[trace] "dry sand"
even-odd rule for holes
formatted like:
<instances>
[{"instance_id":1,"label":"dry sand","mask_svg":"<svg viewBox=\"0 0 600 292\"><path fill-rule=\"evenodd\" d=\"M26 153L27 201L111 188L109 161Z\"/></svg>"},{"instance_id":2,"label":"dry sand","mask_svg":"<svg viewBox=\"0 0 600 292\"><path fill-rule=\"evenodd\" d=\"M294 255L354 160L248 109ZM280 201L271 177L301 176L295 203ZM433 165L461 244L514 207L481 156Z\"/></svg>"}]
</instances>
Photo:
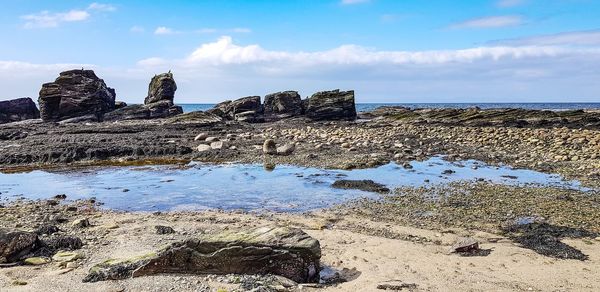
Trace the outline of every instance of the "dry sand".
<instances>
[{"instance_id":1,"label":"dry sand","mask_svg":"<svg viewBox=\"0 0 600 292\"><path fill-rule=\"evenodd\" d=\"M78 234L87 244L81 251L85 256L78 268L64 274L57 274L61 269L52 263L41 266L23 266L0 269L0 291L218 291L239 291L237 284L229 284L219 281L222 277L207 277L203 275L161 275L94 283L81 283L91 265L109 258L128 257L147 253L171 242L201 233L221 228L241 228L260 225L281 224L299 227L320 241L322 248L322 266L341 272L348 282L328 285L318 288L307 287L295 288L304 291L383 291L376 288L379 283L391 280L417 284L416 291L600 291L600 240L569 240L565 242L579 249L590 257L587 261L553 259L520 247L511 241L494 234L457 229L429 230L398 226L349 217L338 218L324 211L306 215L275 214L263 215L215 212L150 214L146 213L120 213L91 211L89 218L94 226L84 229ZM491 250L490 255L466 257L455 254L448 254L448 249L459 236L472 236L481 242L481 248ZM382 234L393 234L394 236L379 237L358 233L346 227L359 224L369 230L377 230ZM157 235L154 229L155 224L172 226L178 233L167 235ZM21 286L15 284L16 279L28 283Z\"/></svg>"}]
</instances>

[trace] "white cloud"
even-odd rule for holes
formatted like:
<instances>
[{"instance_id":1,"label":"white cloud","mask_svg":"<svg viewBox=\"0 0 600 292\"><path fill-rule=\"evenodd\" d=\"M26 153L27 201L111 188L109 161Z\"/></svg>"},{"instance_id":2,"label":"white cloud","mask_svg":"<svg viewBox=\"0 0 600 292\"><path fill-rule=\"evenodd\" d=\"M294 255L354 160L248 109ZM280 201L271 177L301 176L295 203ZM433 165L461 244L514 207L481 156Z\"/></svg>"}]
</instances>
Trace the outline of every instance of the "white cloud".
<instances>
[{"instance_id":1,"label":"white cloud","mask_svg":"<svg viewBox=\"0 0 600 292\"><path fill-rule=\"evenodd\" d=\"M496 28L513 26L517 26L522 24L525 22L521 16L513 15L509 15L507 16L495 16L479 18L469 20L451 25L450 28L456 29L465 28Z\"/></svg>"},{"instance_id":2,"label":"white cloud","mask_svg":"<svg viewBox=\"0 0 600 292\"><path fill-rule=\"evenodd\" d=\"M367 3L371 1L369 0L341 0L341 3L345 5L349 5L356 4Z\"/></svg>"},{"instance_id":3,"label":"white cloud","mask_svg":"<svg viewBox=\"0 0 600 292\"><path fill-rule=\"evenodd\" d=\"M600 45L581 47L557 45L493 45L455 50L387 51L353 45L344 45L328 50L308 52L298 51L271 50L257 44L238 44L230 37L224 36L213 42L205 43L181 58L167 59L159 56L142 60L132 67L109 67L73 64L33 64L20 62L0 61L0 87L5 89L2 98L25 96L36 96L42 83L54 80L60 71L82 67L95 69L98 75L106 81L109 86L116 88L118 99L134 103L142 101L150 79L155 74L172 70L178 83L177 102L215 102L247 95L259 95L282 90L299 90L304 97L316 91L336 88L355 89L358 102L512 102L535 101L545 102L558 101L596 101L600 90Z\"/></svg>"},{"instance_id":4,"label":"white cloud","mask_svg":"<svg viewBox=\"0 0 600 292\"><path fill-rule=\"evenodd\" d=\"M466 63L483 60L517 59L531 57L551 57L563 53L566 49L555 47L512 47L506 46L484 47L457 50L409 51L381 51L354 45L346 45L326 51L314 52L291 52L266 50L258 45L241 46L234 44L232 38L225 35L215 42L204 44L189 55L185 60L186 64L203 63L218 65L237 64L268 63L280 62L292 65L316 65L331 64L342 65L413 64L440 64L461 62Z\"/></svg>"},{"instance_id":5,"label":"white cloud","mask_svg":"<svg viewBox=\"0 0 600 292\"><path fill-rule=\"evenodd\" d=\"M116 7L110 4L106 4L94 2L89 5L87 9L90 10L100 11L107 12L111 12L116 11Z\"/></svg>"},{"instance_id":6,"label":"white cloud","mask_svg":"<svg viewBox=\"0 0 600 292\"><path fill-rule=\"evenodd\" d=\"M525 38L495 41L491 43L524 46L524 45L531 46L553 46L557 45L564 46L593 46L600 45L600 30L592 30L588 31L583 31L567 32L555 34L529 37Z\"/></svg>"},{"instance_id":7,"label":"white cloud","mask_svg":"<svg viewBox=\"0 0 600 292\"><path fill-rule=\"evenodd\" d=\"M496 2L496 6L503 8L507 8L512 7L519 6L525 3L525 0L499 0Z\"/></svg>"},{"instance_id":8,"label":"white cloud","mask_svg":"<svg viewBox=\"0 0 600 292\"><path fill-rule=\"evenodd\" d=\"M57 12L43 11L36 13L20 16L25 21L24 28L54 28L59 26L60 24L70 22L79 22L87 20L91 17L91 12L111 12L116 10L116 7L108 4L102 4L94 2L85 9L74 9L64 12Z\"/></svg>"},{"instance_id":9,"label":"white cloud","mask_svg":"<svg viewBox=\"0 0 600 292\"><path fill-rule=\"evenodd\" d=\"M52 13L48 11L44 11L37 13L33 14L25 15L21 17L25 22L24 28L49 28L56 27L60 24L64 22L73 22L84 21L88 19L90 15L87 11L83 10L71 10L67 12L57 13Z\"/></svg>"},{"instance_id":10,"label":"white cloud","mask_svg":"<svg viewBox=\"0 0 600 292\"><path fill-rule=\"evenodd\" d=\"M167 27L161 26L162 27L157 27L154 32L154 34L159 35L168 35L177 34L181 33L181 32L173 30L173 29Z\"/></svg>"}]
</instances>

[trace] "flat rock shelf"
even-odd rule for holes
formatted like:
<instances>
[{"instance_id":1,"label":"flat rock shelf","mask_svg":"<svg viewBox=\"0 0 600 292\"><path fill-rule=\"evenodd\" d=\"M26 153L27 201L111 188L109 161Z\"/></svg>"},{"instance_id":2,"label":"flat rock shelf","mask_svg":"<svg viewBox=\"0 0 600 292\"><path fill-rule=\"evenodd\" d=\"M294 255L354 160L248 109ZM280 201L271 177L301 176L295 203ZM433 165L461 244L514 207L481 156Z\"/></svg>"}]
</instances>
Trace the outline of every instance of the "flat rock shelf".
<instances>
[{"instance_id":1,"label":"flat rock shelf","mask_svg":"<svg viewBox=\"0 0 600 292\"><path fill-rule=\"evenodd\" d=\"M578 181L567 181L558 175L501 166L492 166L475 160L449 162L438 156L425 161L414 161L409 166L392 163L375 168L352 170L334 170L302 167L278 164L274 170L265 170L262 164L223 164L219 165L191 163L187 165L169 165L126 167L101 167L53 171L38 170L20 173L0 174L0 200L9 201L21 198L32 199L47 199L59 194L66 194L69 200L94 198L103 204L104 208L129 211L187 211L212 209L258 211L300 212L327 207L353 199L366 197L377 198L382 194L352 189L336 189L331 186L336 180L371 180L390 189L409 186L414 187L463 181L483 181L508 185L524 185L549 186L587 191Z\"/></svg>"}]
</instances>

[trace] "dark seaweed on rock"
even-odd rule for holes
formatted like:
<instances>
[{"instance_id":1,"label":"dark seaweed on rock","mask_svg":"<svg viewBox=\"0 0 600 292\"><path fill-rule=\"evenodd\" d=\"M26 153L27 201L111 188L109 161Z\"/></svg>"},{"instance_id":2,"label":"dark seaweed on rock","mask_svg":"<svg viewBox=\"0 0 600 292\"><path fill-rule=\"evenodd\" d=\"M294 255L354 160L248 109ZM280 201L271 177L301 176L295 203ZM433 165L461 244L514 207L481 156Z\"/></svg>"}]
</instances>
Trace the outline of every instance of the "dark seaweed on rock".
<instances>
[{"instance_id":1,"label":"dark seaweed on rock","mask_svg":"<svg viewBox=\"0 0 600 292\"><path fill-rule=\"evenodd\" d=\"M377 183L371 180L336 180L332 185L333 188L342 189L356 189L369 192L385 193L389 193L390 189L383 184Z\"/></svg>"},{"instance_id":2,"label":"dark seaweed on rock","mask_svg":"<svg viewBox=\"0 0 600 292\"><path fill-rule=\"evenodd\" d=\"M561 259L574 259L583 261L589 259L588 255L584 254L579 250L560 241L563 238L592 238L598 235L585 230L536 222L536 223L510 225L502 230L507 236L525 248L530 249L540 254L551 257Z\"/></svg>"}]
</instances>

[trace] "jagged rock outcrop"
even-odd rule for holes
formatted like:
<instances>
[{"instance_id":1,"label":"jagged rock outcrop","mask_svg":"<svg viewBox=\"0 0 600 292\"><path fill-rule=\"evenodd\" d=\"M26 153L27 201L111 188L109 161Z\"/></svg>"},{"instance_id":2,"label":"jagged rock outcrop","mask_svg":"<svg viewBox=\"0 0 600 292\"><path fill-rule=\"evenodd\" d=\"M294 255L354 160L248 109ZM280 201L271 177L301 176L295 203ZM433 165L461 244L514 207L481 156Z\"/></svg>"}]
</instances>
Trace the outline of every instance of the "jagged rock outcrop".
<instances>
[{"instance_id":1,"label":"jagged rock outcrop","mask_svg":"<svg viewBox=\"0 0 600 292\"><path fill-rule=\"evenodd\" d=\"M151 253L131 259L115 260L108 260L91 268L89 274L84 278L84 282L91 282L120 279L162 273L217 274L271 274L283 276L300 283L317 282L319 278L321 251L319 241L311 237L299 229L284 227L262 227L240 231L223 231L219 233L202 235L201 237L187 240L173 244L155 253Z\"/></svg>"},{"instance_id":2,"label":"jagged rock outcrop","mask_svg":"<svg viewBox=\"0 0 600 292\"><path fill-rule=\"evenodd\" d=\"M151 80L148 91L148 95L145 99L143 103L147 105L161 101L169 101L173 104L175 92L177 90L177 86L171 72L167 72L169 73L164 73L154 76Z\"/></svg>"},{"instance_id":3,"label":"jagged rock outcrop","mask_svg":"<svg viewBox=\"0 0 600 292\"><path fill-rule=\"evenodd\" d=\"M226 101L218 104L212 109L207 112L209 112L220 116L227 119L245 122L260 122L264 121L263 112L263 108L260 96L248 96L232 101Z\"/></svg>"},{"instance_id":4,"label":"jagged rock outcrop","mask_svg":"<svg viewBox=\"0 0 600 292\"><path fill-rule=\"evenodd\" d=\"M58 121L88 115L94 115L98 121L102 121L103 115L107 112L112 111L115 107L115 98L116 94L114 89L108 87L103 80L97 77L93 70L72 70L61 72L59 76L54 82L43 84L39 94L38 103L40 107L40 115L43 121Z\"/></svg>"},{"instance_id":5,"label":"jagged rock outcrop","mask_svg":"<svg viewBox=\"0 0 600 292\"><path fill-rule=\"evenodd\" d=\"M266 121L272 121L295 116L299 116L303 114L302 100L300 96L297 91L285 91L266 95L264 102L264 115Z\"/></svg>"},{"instance_id":6,"label":"jagged rock outcrop","mask_svg":"<svg viewBox=\"0 0 600 292\"><path fill-rule=\"evenodd\" d=\"M36 119L40 117L40 113L32 99L28 97L24 98L20 98L6 101L0 101L0 123L6 123L20 121L30 119Z\"/></svg>"},{"instance_id":7,"label":"jagged rock outcrop","mask_svg":"<svg viewBox=\"0 0 600 292\"><path fill-rule=\"evenodd\" d=\"M325 91L316 93L308 99L305 111L306 116L314 120L355 120L357 116L355 104L354 91L344 91L335 90L331 91Z\"/></svg>"},{"instance_id":8,"label":"jagged rock outcrop","mask_svg":"<svg viewBox=\"0 0 600 292\"><path fill-rule=\"evenodd\" d=\"M22 259L22 257L30 253L40 246L38 236L34 233L0 228L0 263L9 263L18 261Z\"/></svg>"},{"instance_id":9,"label":"jagged rock outcrop","mask_svg":"<svg viewBox=\"0 0 600 292\"><path fill-rule=\"evenodd\" d=\"M184 113L181 107L174 104L174 97L177 87L173 77L173 74L169 72L154 76L150 83L147 97L145 98L144 105L133 105L122 107L105 115L103 120L111 121L145 119L168 118Z\"/></svg>"}]
</instances>

